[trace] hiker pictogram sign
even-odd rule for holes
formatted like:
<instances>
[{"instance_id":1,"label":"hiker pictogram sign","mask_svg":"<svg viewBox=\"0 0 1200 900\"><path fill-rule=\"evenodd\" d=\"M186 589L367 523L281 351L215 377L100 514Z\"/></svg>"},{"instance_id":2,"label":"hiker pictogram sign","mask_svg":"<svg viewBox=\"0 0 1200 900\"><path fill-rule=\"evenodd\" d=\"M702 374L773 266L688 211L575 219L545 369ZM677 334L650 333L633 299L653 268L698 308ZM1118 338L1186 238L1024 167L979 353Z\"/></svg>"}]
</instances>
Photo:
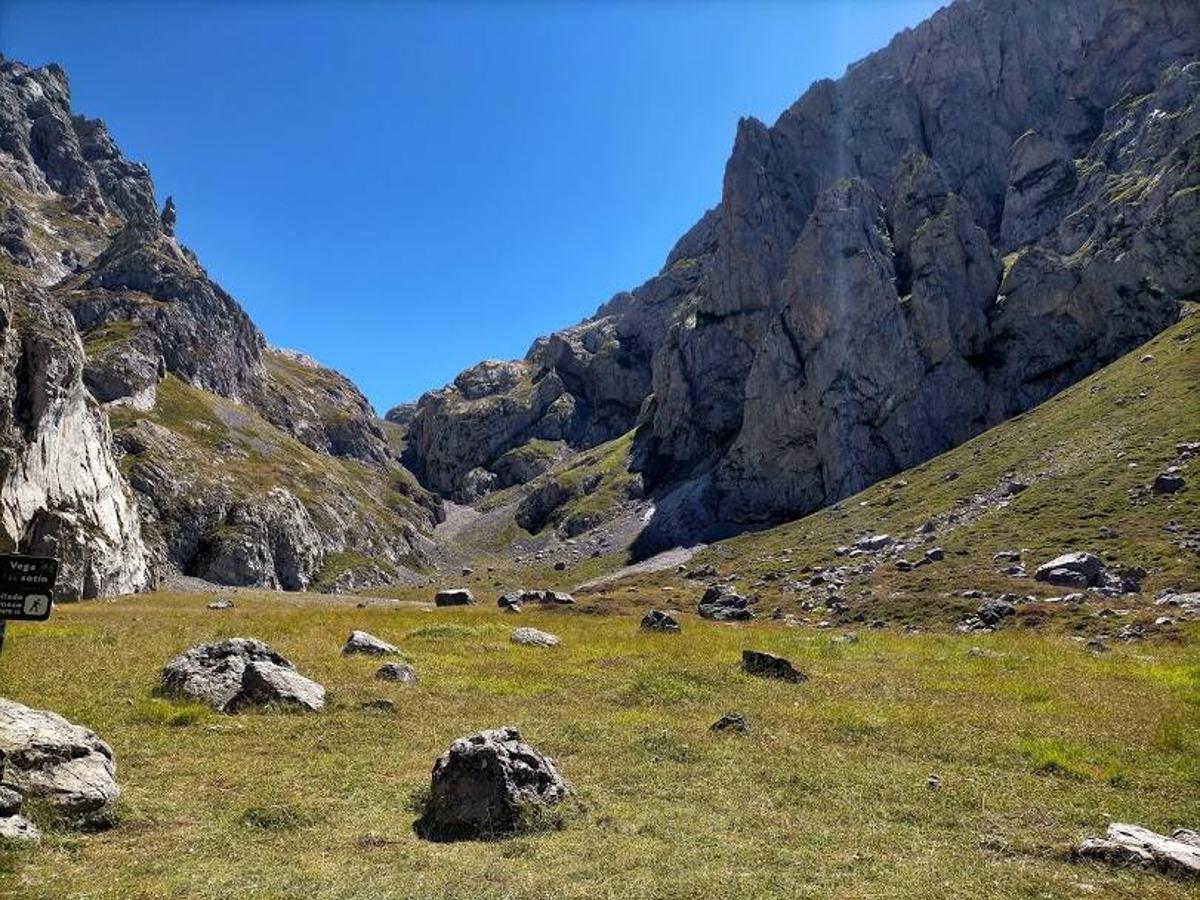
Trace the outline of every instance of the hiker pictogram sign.
<instances>
[{"instance_id":1,"label":"hiker pictogram sign","mask_svg":"<svg viewBox=\"0 0 1200 900\"><path fill-rule=\"evenodd\" d=\"M51 558L11 555L0 555L0 620L44 621L50 617L51 599L58 571L58 560Z\"/></svg>"}]
</instances>

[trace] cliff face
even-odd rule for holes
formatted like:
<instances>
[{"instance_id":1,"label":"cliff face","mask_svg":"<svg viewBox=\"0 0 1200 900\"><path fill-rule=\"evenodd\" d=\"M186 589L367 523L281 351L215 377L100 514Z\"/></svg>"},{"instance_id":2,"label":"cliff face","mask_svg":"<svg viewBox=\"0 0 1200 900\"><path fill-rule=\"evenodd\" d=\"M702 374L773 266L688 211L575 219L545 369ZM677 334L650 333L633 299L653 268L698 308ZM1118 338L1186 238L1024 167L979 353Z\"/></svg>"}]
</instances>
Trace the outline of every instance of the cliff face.
<instances>
[{"instance_id":1,"label":"cliff face","mask_svg":"<svg viewBox=\"0 0 1200 900\"><path fill-rule=\"evenodd\" d=\"M65 73L55 65L34 69L0 58L0 278L6 287L0 385L4 406L5 460L0 499L7 545L34 552L52 552L68 561L64 597L138 590L161 574L184 573L224 583L300 589L314 583L332 587L389 580L422 565L424 537L440 508L401 467L367 401L347 379L297 355L269 349L258 329L237 302L208 276L196 256L174 235L178 212L170 199L160 213L148 169L124 159L102 122L73 115Z\"/></svg>"},{"instance_id":2,"label":"cliff face","mask_svg":"<svg viewBox=\"0 0 1200 900\"><path fill-rule=\"evenodd\" d=\"M808 512L952 446L1048 397L1174 322L1180 301L1200 292L1200 8L1186 0L960 0L831 81L817 82L770 127L751 119L740 121L719 204L681 242L658 277L607 305L589 322L539 341L516 368L546 395L518 416L504 414L523 388L495 381L480 404L459 383L421 399L410 427L409 453L415 470L431 488L465 500L491 484L498 459L532 437L553 437L583 448L636 425L634 464L663 502L645 534L649 544L679 541L710 523L773 521Z\"/></svg>"}]
</instances>

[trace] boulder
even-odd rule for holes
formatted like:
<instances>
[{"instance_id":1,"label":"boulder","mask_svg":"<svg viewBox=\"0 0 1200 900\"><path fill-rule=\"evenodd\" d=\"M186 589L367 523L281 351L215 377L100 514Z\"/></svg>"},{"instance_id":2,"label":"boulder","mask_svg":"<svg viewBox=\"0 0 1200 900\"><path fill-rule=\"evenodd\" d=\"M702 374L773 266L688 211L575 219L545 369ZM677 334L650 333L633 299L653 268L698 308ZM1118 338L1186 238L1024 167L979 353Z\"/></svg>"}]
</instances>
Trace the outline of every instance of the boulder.
<instances>
[{"instance_id":1,"label":"boulder","mask_svg":"<svg viewBox=\"0 0 1200 900\"><path fill-rule=\"evenodd\" d=\"M221 712L234 713L246 708L277 704L293 706L313 711L323 709L326 693L322 686L298 673L292 663L261 641L253 639L231 638L217 643L198 645L171 660L161 674L161 690L163 695L202 702Z\"/></svg>"},{"instance_id":2,"label":"boulder","mask_svg":"<svg viewBox=\"0 0 1200 900\"><path fill-rule=\"evenodd\" d=\"M1168 471L1157 475L1152 484L1152 492L1156 494L1172 494L1182 490L1186 486L1186 482L1183 476L1177 472L1172 472Z\"/></svg>"},{"instance_id":3,"label":"boulder","mask_svg":"<svg viewBox=\"0 0 1200 900\"><path fill-rule=\"evenodd\" d=\"M718 621L745 621L754 618L754 614L749 608L749 601L745 598L727 588L716 586L707 589L698 604L698 612L701 617Z\"/></svg>"},{"instance_id":4,"label":"boulder","mask_svg":"<svg viewBox=\"0 0 1200 900\"><path fill-rule=\"evenodd\" d=\"M742 670L748 674L796 683L807 680L807 675L795 668L790 661L782 657L769 653L751 650L742 650Z\"/></svg>"},{"instance_id":5,"label":"boulder","mask_svg":"<svg viewBox=\"0 0 1200 900\"><path fill-rule=\"evenodd\" d=\"M1072 552L1060 556L1038 567L1035 574L1036 580L1058 586L1082 588L1092 586L1101 580L1103 569L1101 560L1093 554L1085 552Z\"/></svg>"},{"instance_id":6,"label":"boulder","mask_svg":"<svg viewBox=\"0 0 1200 900\"><path fill-rule=\"evenodd\" d=\"M378 680L402 683L415 683L418 679L417 673L410 665L399 663L388 663L381 666L376 672L374 677Z\"/></svg>"},{"instance_id":7,"label":"boulder","mask_svg":"<svg viewBox=\"0 0 1200 900\"><path fill-rule=\"evenodd\" d=\"M506 612L514 613L521 612L523 607L523 603L524 591L509 591L501 595L497 600L497 604L500 609Z\"/></svg>"},{"instance_id":8,"label":"boulder","mask_svg":"<svg viewBox=\"0 0 1200 900\"><path fill-rule=\"evenodd\" d=\"M642 630L672 633L679 633L680 629L678 621L669 613L655 609L648 612L641 621L640 626Z\"/></svg>"},{"instance_id":9,"label":"boulder","mask_svg":"<svg viewBox=\"0 0 1200 900\"><path fill-rule=\"evenodd\" d=\"M393 645L361 630L355 630L348 637L342 650L342 655L361 654L379 656L400 655L399 649Z\"/></svg>"},{"instance_id":10,"label":"boulder","mask_svg":"<svg viewBox=\"0 0 1200 900\"><path fill-rule=\"evenodd\" d=\"M528 627L514 629L511 635L511 642L521 645L544 647L553 647L559 645L560 641L558 637L552 634Z\"/></svg>"},{"instance_id":11,"label":"boulder","mask_svg":"<svg viewBox=\"0 0 1200 900\"><path fill-rule=\"evenodd\" d=\"M1193 830L1179 829L1170 838L1138 826L1120 823L1111 823L1104 838L1092 838L1083 841L1074 848L1074 858L1099 860L1121 867L1152 867L1164 872L1185 876L1200 877L1200 839Z\"/></svg>"},{"instance_id":12,"label":"boulder","mask_svg":"<svg viewBox=\"0 0 1200 900\"><path fill-rule=\"evenodd\" d=\"M476 601L472 593L469 589L461 588L438 591L435 597L435 605L439 607L470 605L474 605Z\"/></svg>"},{"instance_id":13,"label":"boulder","mask_svg":"<svg viewBox=\"0 0 1200 900\"><path fill-rule=\"evenodd\" d=\"M233 601L227 598L219 598L207 604L207 609L215 611L221 611L234 608L234 604Z\"/></svg>"},{"instance_id":14,"label":"boulder","mask_svg":"<svg viewBox=\"0 0 1200 900\"><path fill-rule=\"evenodd\" d=\"M101 822L119 797L120 791L115 779L115 761L111 748L90 730L73 724L56 713L34 709L0 698L0 773L7 806L12 806L11 792L46 804L55 812L69 819Z\"/></svg>"},{"instance_id":15,"label":"boulder","mask_svg":"<svg viewBox=\"0 0 1200 900\"><path fill-rule=\"evenodd\" d=\"M23 799L21 794L11 788L5 787L0 782L0 817L5 817L17 814L20 810Z\"/></svg>"},{"instance_id":16,"label":"boulder","mask_svg":"<svg viewBox=\"0 0 1200 900\"><path fill-rule=\"evenodd\" d=\"M456 740L434 765L428 806L415 828L422 837L438 840L469 838L496 838L527 830L549 820L556 807L573 794L573 789L560 773L555 763L523 741L516 728L504 726L496 729L484 731Z\"/></svg>"}]
</instances>

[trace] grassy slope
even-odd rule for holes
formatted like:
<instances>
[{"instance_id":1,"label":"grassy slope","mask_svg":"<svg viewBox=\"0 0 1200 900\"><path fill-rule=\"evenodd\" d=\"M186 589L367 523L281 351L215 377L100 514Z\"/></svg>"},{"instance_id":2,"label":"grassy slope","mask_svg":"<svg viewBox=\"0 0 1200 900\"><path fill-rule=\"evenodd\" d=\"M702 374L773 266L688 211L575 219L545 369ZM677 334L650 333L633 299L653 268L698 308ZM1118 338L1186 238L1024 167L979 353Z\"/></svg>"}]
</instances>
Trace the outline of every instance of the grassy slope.
<instances>
[{"instance_id":1,"label":"grassy slope","mask_svg":"<svg viewBox=\"0 0 1200 900\"><path fill-rule=\"evenodd\" d=\"M14 624L0 667L5 696L61 712L98 730L116 749L124 792L119 827L99 835L50 834L41 851L0 856L0 895L28 897L549 897L1033 897L1074 895L1086 884L1105 897L1191 897L1193 888L1168 878L1068 863L1064 849L1072 840L1103 830L1107 815L1161 829L1200 821L1200 670L1194 625L1187 644L1123 647L1096 658L1070 640L1012 633L976 638L867 631L858 645L832 647L826 633L759 624L744 628L686 619L680 637L641 635L634 619L549 612L524 614L520 621L559 633L565 646L551 652L517 647L506 640L514 621L489 608L448 611L310 606L289 597L243 594L231 614L209 613L203 596L150 596L62 607L48 624ZM457 735L503 723L516 724L535 745L557 758L587 807L565 830L500 843L428 844L413 837L410 798L427 780L432 761ZM255 714L233 718L153 700L156 671L172 654L195 642L236 634L266 638L329 688L332 707L319 715ZM345 634L360 627L399 643L423 676L416 687L378 684L370 676L378 662L338 656ZM736 667L746 645L788 654L811 674L808 684L795 686L747 678ZM754 732L746 738L709 735L707 724L733 708L749 716ZM391 714L361 709L360 703L382 695L397 700ZM972 643L997 651L997 659L968 656ZM936 771L945 781L940 793L927 790L924 779Z\"/></svg>"},{"instance_id":2,"label":"grassy slope","mask_svg":"<svg viewBox=\"0 0 1200 900\"><path fill-rule=\"evenodd\" d=\"M945 454L818 513L777 528L717 543L696 557L693 565L712 563L723 574L737 576L739 586L758 596L762 607L798 611L797 596L784 587L813 569L862 561L835 557L834 548L852 543L856 536L883 532L910 539L924 522L967 508L970 498L997 489L1011 472L1031 486L1004 506L997 506L956 526L941 526L924 546L943 546L947 560L903 574L885 563L864 584L850 585L848 617L949 625L972 603L946 595L953 590L974 589L1060 597L1065 591L1000 574L992 556L1001 550L1023 549L1027 570L1071 549L1099 552L1111 569L1141 565L1151 572L1144 583L1148 595L1163 587L1200 589L1200 556L1177 545L1180 536L1163 527L1174 520L1186 531L1200 531L1200 465L1188 467L1189 488L1177 495L1158 497L1137 495L1176 457L1175 444L1200 439L1200 316L1194 314L1137 350L1032 411L1010 421ZM632 585L638 598L663 585L694 591L694 584L666 574L629 580L607 599L620 600ZM1101 527L1115 529L1117 537L1102 537ZM913 549L910 559L919 559L923 550Z\"/></svg>"}]
</instances>

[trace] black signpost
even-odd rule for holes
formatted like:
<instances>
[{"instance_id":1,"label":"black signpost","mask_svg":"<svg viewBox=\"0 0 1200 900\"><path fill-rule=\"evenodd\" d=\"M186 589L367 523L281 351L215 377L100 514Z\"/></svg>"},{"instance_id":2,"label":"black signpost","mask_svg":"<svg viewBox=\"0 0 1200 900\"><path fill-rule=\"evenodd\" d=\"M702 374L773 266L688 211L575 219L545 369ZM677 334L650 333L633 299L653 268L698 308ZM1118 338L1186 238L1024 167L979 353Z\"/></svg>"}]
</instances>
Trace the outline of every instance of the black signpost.
<instances>
[{"instance_id":1,"label":"black signpost","mask_svg":"<svg viewBox=\"0 0 1200 900\"><path fill-rule=\"evenodd\" d=\"M11 555L0 555L0 651L2 651L7 620L46 621L51 613L53 591L58 571L58 561L52 558Z\"/></svg>"}]
</instances>

